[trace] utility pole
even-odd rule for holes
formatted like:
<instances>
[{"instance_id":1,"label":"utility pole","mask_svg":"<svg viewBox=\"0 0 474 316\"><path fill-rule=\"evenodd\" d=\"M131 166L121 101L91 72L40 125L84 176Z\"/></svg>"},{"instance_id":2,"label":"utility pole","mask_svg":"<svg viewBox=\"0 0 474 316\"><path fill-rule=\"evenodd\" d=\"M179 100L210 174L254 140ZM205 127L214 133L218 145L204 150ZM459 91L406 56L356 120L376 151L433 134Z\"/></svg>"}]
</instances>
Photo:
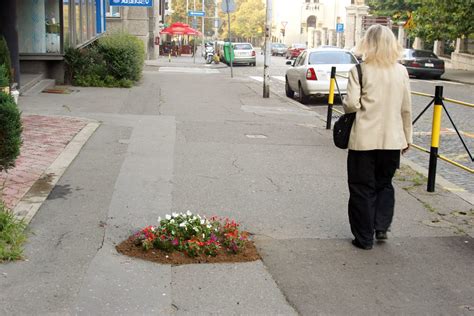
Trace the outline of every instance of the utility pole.
<instances>
[{"instance_id":1,"label":"utility pole","mask_svg":"<svg viewBox=\"0 0 474 316\"><path fill-rule=\"evenodd\" d=\"M264 65L263 98L269 98L270 94L270 82L269 69L271 62L271 35L272 13L272 0L266 0L266 13L265 36L265 42L264 47L265 45Z\"/></svg>"},{"instance_id":2,"label":"utility pole","mask_svg":"<svg viewBox=\"0 0 474 316\"><path fill-rule=\"evenodd\" d=\"M230 56L231 76L232 79L233 77L233 49L231 35L230 15L229 4L229 0L225 0L226 2L227 7L228 23L228 33L230 48L229 46L230 52L229 51Z\"/></svg>"},{"instance_id":3,"label":"utility pole","mask_svg":"<svg viewBox=\"0 0 474 316\"><path fill-rule=\"evenodd\" d=\"M194 35L193 45L192 50L193 48L193 63L195 63L196 53L195 55L196 47L196 35ZM196 16L193 16L193 27L195 30L197 25ZM196 0L194 0L194 4L193 9L194 13L196 10Z\"/></svg>"},{"instance_id":4,"label":"utility pole","mask_svg":"<svg viewBox=\"0 0 474 316\"><path fill-rule=\"evenodd\" d=\"M201 48L203 53L204 51L204 40L205 24L204 26L205 20L205 16L202 16L202 33ZM202 11L205 12L205 5L204 0L202 0Z\"/></svg>"},{"instance_id":5,"label":"utility pole","mask_svg":"<svg viewBox=\"0 0 474 316\"><path fill-rule=\"evenodd\" d=\"M188 14L189 10L189 0L186 0L186 24L190 25L189 24L189 18Z\"/></svg>"}]
</instances>

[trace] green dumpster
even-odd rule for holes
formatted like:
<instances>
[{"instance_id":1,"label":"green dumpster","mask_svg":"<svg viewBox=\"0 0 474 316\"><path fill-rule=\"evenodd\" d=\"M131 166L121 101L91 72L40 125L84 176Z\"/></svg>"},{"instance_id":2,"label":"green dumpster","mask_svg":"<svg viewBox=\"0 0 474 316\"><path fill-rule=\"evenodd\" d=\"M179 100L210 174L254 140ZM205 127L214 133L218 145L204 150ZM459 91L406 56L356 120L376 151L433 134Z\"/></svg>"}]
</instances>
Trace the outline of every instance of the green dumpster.
<instances>
[{"instance_id":1,"label":"green dumpster","mask_svg":"<svg viewBox=\"0 0 474 316\"><path fill-rule=\"evenodd\" d=\"M224 54L224 59L227 64L230 64L231 60L234 61L234 52L232 44L230 42L226 42L225 44L224 42L224 48L223 46Z\"/></svg>"}]
</instances>

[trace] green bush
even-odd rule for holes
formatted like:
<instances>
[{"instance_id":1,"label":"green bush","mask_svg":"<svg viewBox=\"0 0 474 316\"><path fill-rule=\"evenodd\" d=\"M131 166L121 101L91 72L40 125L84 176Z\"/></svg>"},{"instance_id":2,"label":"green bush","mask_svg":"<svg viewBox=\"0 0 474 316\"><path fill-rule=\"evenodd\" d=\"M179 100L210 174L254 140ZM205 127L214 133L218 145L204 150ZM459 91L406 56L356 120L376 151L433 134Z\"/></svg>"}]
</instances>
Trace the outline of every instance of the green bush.
<instances>
[{"instance_id":1,"label":"green bush","mask_svg":"<svg viewBox=\"0 0 474 316\"><path fill-rule=\"evenodd\" d=\"M24 221L18 219L8 210L0 200L0 262L5 261L17 260L22 258L23 250L22 246L26 239L26 235L24 231L26 225Z\"/></svg>"},{"instance_id":2,"label":"green bush","mask_svg":"<svg viewBox=\"0 0 474 316\"><path fill-rule=\"evenodd\" d=\"M122 33L118 33L103 37L98 40L98 48L104 59L107 67L108 73L117 79L126 79L134 81L138 81L140 78L143 66L145 56L144 53L144 45L142 41L136 37L129 34Z\"/></svg>"},{"instance_id":3,"label":"green bush","mask_svg":"<svg viewBox=\"0 0 474 316\"><path fill-rule=\"evenodd\" d=\"M0 171L7 170L10 168L14 167L16 158L19 156L22 142L21 135L22 131L21 114L12 97L4 92L0 92Z\"/></svg>"},{"instance_id":4,"label":"green bush","mask_svg":"<svg viewBox=\"0 0 474 316\"><path fill-rule=\"evenodd\" d=\"M144 61L144 49L143 42L134 36L127 34L113 34L100 39L95 43L83 49L76 49L70 48L66 50L65 60L67 67L67 77L69 81L78 86L109 87L124 87L128 88L132 86L134 82L140 79Z\"/></svg>"},{"instance_id":5,"label":"green bush","mask_svg":"<svg viewBox=\"0 0 474 316\"><path fill-rule=\"evenodd\" d=\"M2 36L0 36L0 65L5 65L5 66L7 70L8 79L9 83L12 83L13 78L12 77L12 71L10 55L8 47L5 38Z\"/></svg>"},{"instance_id":6,"label":"green bush","mask_svg":"<svg viewBox=\"0 0 474 316\"><path fill-rule=\"evenodd\" d=\"M0 87L5 87L9 86L9 78L7 69L5 65L4 64L0 64Z\"/></svg>"}]
</instances>

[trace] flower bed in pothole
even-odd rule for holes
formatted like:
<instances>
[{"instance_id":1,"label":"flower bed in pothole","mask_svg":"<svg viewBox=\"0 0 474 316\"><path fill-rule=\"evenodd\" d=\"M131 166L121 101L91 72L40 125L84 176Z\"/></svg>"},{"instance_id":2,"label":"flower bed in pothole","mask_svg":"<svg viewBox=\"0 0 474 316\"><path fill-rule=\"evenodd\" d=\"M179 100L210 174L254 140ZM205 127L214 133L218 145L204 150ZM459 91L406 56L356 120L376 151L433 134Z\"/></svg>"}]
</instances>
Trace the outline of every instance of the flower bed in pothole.
<instances>
[{"instance_id":1,"label":"flower bed in pothole","mask_svg":"<svg viewBox=\"0 0 474 316\"><path fill-rule=\"evenodd\" d=\"M249 233L239 229L240 225L233 220L215 217L207 218L187 211L186 213L174 213L166 215L165 219L158 218L159 226L147 226L116 246L117 251L125 255L159 263L178 265L182 264L203 263L244 262L259 260L259 255Z\"/></svg>"}]
</instances>

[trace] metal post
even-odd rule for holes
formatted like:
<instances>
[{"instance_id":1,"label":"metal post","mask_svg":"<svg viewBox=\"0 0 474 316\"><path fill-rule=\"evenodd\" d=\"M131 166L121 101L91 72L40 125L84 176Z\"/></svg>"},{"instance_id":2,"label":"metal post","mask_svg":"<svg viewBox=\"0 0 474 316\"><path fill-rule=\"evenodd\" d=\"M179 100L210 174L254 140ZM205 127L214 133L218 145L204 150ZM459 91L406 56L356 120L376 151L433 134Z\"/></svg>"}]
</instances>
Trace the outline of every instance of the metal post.
<instances>
[{"instance_id":1,"label":"metal post","mask_svg":"<svg viewBox=\"0 0 474 316\"><path fill-rule=\"evenodd\" d=\"M204 26L205 20L205 16L202 16L202 32L201 45L201 49L203 53L204 51L204 40L205 24ZM202 11L205 12L205 7L204 0L202 0Z\"/></svg>"},{"instance_id":2,"label":"metal post","mask_svg":"<svg viewBox=\"0 0 474 316\"><path fill-rule=\"evenodd\" d=\"M442 111L443 107L442 105L443 91L443 86L436 86L434 104L432 126L432 132L429 164L428 175L427 192L435 192L435 185L437 162L438 152L440 136L441 120Z\"/></svg>"},{"instance_id":3,"label":"metal post","mask_svg":"<svg viewBox=\"0 0 474 316\"><path fill-rule=\"evenodd\" d=\"M232 57L233 53L233 49L231 35L231 28L230 19L229 4L229 0L226 0L227 7L228 21L228 34L230 46L230 58L231 74L231 78L233 78L233 59Z\"/></svg>"},{"instance_id":4,"label":"metal post","mask_svg":"<svg viewBox=\"0 0 474 316\"><path fill-rule=\"evenodd\" d=\"M269 98L270 94L270 82L269 69L271 62L271 36L272 14L272 0L266 0L266 13L265 36L265 44L264 67L263 94L263 98Z\"/></svg>"},{"instance_id":5,"label":"metal post","mask_svg":"<svg viewBox=\"0 0 474 316\"><path fill-rule=\"evenodd\" d=\"M189 8L189 0L186 0L186 24L190 25L189 24L189 14L188 16Z\"/></svg>"},{"instance_id":6,"label":"metal post","mask_svg":"<svg viewBox=\"0 0 474 316\"><path fill-rule=\"evenodd\" d=\"M332 114L333 110L334 99L335 85L335 81L336 67L331 67L330 85L329 90L328 103L327 116L327 120L326 129L331 129Z\"/></svg>"},{"instance_id":7,"label":"metal post","mask_svg":"<svg viewBox=\"0 0 474 316\"><path fill-rule=\"evenodd\" d=\"M195 57L196 43L196 35L194 35L193 38L193 63L195 63L196 55ZM196 17L195 15L193 18L193 28L196 28L197 24ZM194 0L193 12L194 11L196 11L196 0Z\"/></svg>"}]
</instances>

